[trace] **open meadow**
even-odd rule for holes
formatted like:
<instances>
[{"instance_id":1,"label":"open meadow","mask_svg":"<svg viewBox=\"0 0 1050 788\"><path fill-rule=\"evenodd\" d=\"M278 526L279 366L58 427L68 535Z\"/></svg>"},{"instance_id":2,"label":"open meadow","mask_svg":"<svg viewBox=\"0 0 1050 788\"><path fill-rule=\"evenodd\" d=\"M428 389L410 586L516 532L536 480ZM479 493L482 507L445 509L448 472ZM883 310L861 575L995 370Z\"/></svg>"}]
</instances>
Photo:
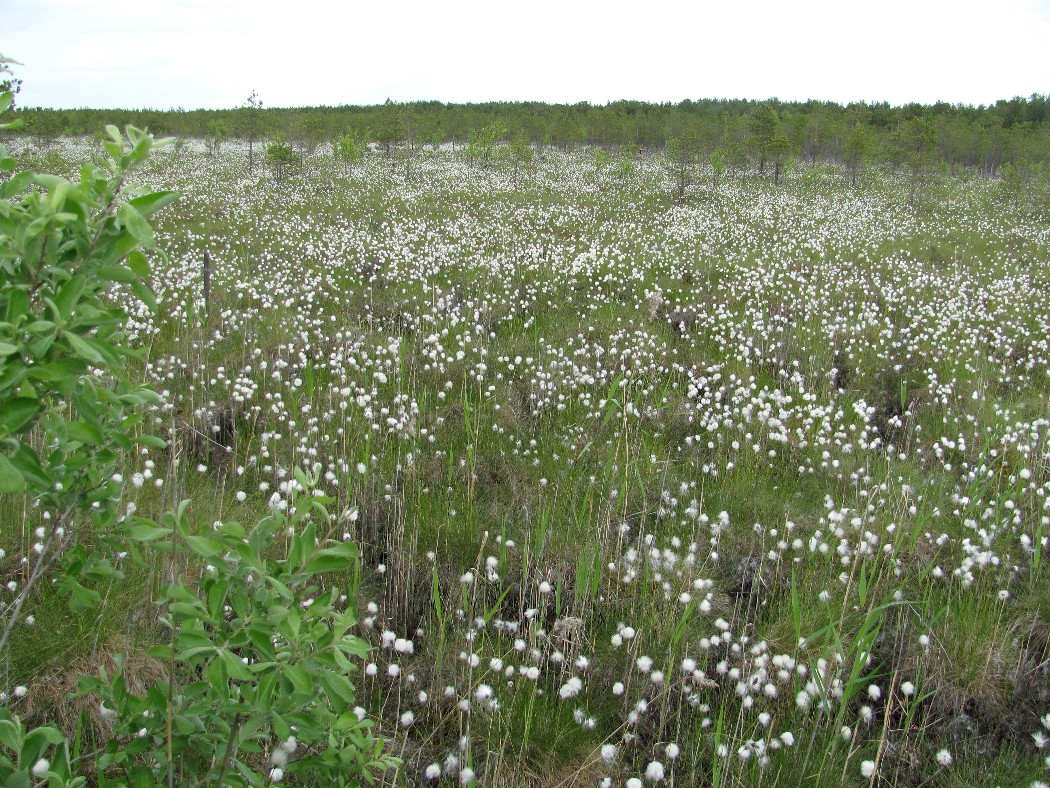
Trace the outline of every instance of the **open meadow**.
<instances>
[{"instance_id":1,"label":"open meadow","mask_svg":"<svg viewBox=\"0 0 1050 788\"><path fill-rule=\"evenodd\" d=\"M357 619L352 631L370 647L352 658L348 685L322 689L382 739L383 752L401 760L373 772L380 785L572 786L1027 785L1050 778L1050 583L1044 560L1050 528L1050 216L964 168L915 177L883 164L852 175L836 165L798 164L782 172L696 166L685 176L655 149L624 160L583 148L472 160L461 147L373 149L351 167L323 148L276 176L259 162L248 172L246 143L185 140L157 150L131 180L182 197L157 215L149 281L158 307L152 312L126 283L109 295L127 311L126 342L141 352L129 375L159 394L139 427L168 441L123 454L112 490L120 517L162 518L183 499L191 542L166 554L121 550L74 613L53 583L38 584L0 665L12 707L27 721L56 724L89 763L115 726L97 693L74 697L80 677L121 667L131 693L170 679L188 687L201 677L162 656L171 636L159 599L175 575L192 588L218 571L230 525L284 517L268 551L314 551L318 543L359 545L361 561L288 590L283 607L307 611L317 598ZM296 783L295 762L317 753L286 720L248 730L238 710L223 729L239 747L227 781ZM1 569L11 597L31 574L42 513L23 495L0 500ZM8 145L19 164L75 177L98 143L66 138L44 152L25 139ZM234 640L221 645L225 673L207 680L237 685L253 662ZM223 585L212 616L229 621L243 614ZM323 690L288 673L303 698ZM132 725L163 751L164 732ZM279 647L284 628L257 648Z\"/></svg>"}]
</instances>

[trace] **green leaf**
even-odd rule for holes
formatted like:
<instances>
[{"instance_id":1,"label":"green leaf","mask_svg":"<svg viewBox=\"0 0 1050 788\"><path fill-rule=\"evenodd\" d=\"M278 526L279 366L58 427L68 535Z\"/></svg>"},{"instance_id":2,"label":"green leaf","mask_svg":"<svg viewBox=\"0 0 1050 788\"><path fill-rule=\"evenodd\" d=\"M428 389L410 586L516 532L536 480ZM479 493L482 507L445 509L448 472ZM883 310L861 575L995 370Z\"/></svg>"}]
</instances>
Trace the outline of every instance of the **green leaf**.
<instances>
[{"instance_id":1,"label":"green leaf","mask_svg":"<svg viewBox=\"0 0 1050 788\"><path fill-rule=\"evenodd\" d=\"M248 636L255 648L257 655L260 655L269 660L276 659L273 643L270 639L270 630L264 630L258 627L251 627L248 631Z\"/></svg>"},{"instance_id":2,"label":"green leaf","mask_svg":"<svg viewBox=\"0 0 1050 788\"><path fill-rule=\"evenodd\" d=\"M332 547L321 550L311 559L303 570L303 574L316 574L326 572L349 570L354 564L359 554L357 545L352 542L343 542Z\"/></svg>"},{"instance_id":3,"label":"green leaf","mask_svg":"<svg viewBox=\"0 0 1050 788\"><path fill-rule=\"evenodd\" d=\"M336 673L326 673L322 680L326 693L335 706L347 707L353 704L354 698L353 686L347 677L341 675Z\"/></svg>"},{"instance_id":4,"label":"green leaf","mask_svg":"<svg viewBox=\"0 0 1050 788\"><path fill-rule=\"evenodd\" d=\"M7 457L0 453L0 493L14 493L21 492L25 486L25 480L23 476Z\"/></svg>"},{"instance_id":5,"label":"green leaf","mask_svg":"<svg viewBox=\"0 0 1050 788\"><path fill-rule=\"evenodd\" d=\"M211 637L202 630L195 631L187 630L183 630L178 633L175 642L176 647L182 649L186 648L207 646L217 650Z\"/></svg>"},{"instance_id":6,"label":"green leaf","mask_svg":"<svg viewBox=\"0 0 1050 788\"><path fill-rule=\"evenodd\" d=\"M92 336L83 338L103 359L103 364L112 368L119 369L122 363L117 348L110 343Z\"/></svg>"},{"instance_id":7,"label":"green leaf","mask_svg":"<svg viewBox=\"0 0 1050 788\"><path fill-rule=\"evenodd\" d=\"M18 352L18 346L5 342L0 342L0 356L4 357L8 356L13 355Z\"/></svg>"},{"instance_id":8,"label":"green leaf","mask_svg":"<svg viewBox=\"0 0 1050 788\"><path fill-rule=\"evenodd\" d=\"M36 320L25 327L25 330L30 333L39 335L53 331L56 327L56 325L53 321L45 320Z\"/></svg>"},{"instance_id":9,"label":"green leaf","mask_svg":"<svg viewBox=\"0 0 1050 788\"><path fill-rule=\"evenodd\" d=\"M287 564L292 571L299 570L302 565L306 552L308 546L311 551L314 547L312 538L314 533L312 525L308 525L304 532L293 535L292 537L288 555ZM310 539L309 545L307 545L307 539L308 535Z\"/></svg>"},{"instance_id":10,"label":"green leaf","mask_svg":"<svg viewBox=\"0 0 1050 788\"><path fill-rule=\"evenodd\" d=\"M359 549L357 543L350 541L339 542L332 546L322 550L317 554L336 556L352 559L356 559L359 555Z\"/></svg>"},{"instance_id":11,"label":"green leaf","mask_svg":"<svg viewBox=\"0 0 1050 788\"><path fill-rule=\"evenodd\" d=\"M0 365L0 392L4 392L6 396L11 396L17 391L17 387L24 381L28 373L28 367L17 357L8 357L8 361L4 365Z\"/></svg>"},{"instance_id":12,"label":"green leaf","mask_svg":"<svg viewBox=\"0 0 1050 788\"><path fill-rule=\"evenodd\" d=\"M147 217L158 211L177 200L180 196L179 192L171 191L160 191L138 197L129 201L129 204L133 206L142 217Z\"/></svg>"},{"instance_id":13,"label":"green leaf","mask_svg":"<svg viewBox=\"0 0 1050 788\"><path fill-rule=\"evenodd\" d=\"M103 356L82 337L69 331L62 331L63 336L70 344L75 353L84 359L96 365L103 365L105 362Z\"/></svg>"},{"instance_id":14,"label":"green leaf","mask_svg":"<svg viewBox=\"0 0 1050 788\"><path fill-rule=\"evenodd\" d=\"M43 408L37 399L26 397L16 397L4 403L3 409L0 413L0 431L4 434L15 434L27 426Z\"/></svg>"},{"instance_id":15,"label":"green leaf","mask_svg":"<svg viewBox=\"0 0 1050 788\"><path fill-rule=\"evenodd\" d=\"M20 724L10 719L0 720L0 743L9 750L17 753L21 749L22 733Z\"/></svg>"},{"instance_id":16,"label":"green leaf","mask_svg":"<svg viewBox=\"0 0 1050 788\"><path fill-rule=\"evenodd\" d=\"M117 216L123 226L134 239L147 248L152 246L154 238L153 229L134 206L132 203L125 203L118 208Z\"/></svg>"},{"instance_id":17,"label":"green leaf","mask_svg":"<svg viewBox=\"0 0 1050 788\"><path fill-rule=\"evenodd\" d=\"M353 562L344 558L334 556L318 555L309 562L302 572L306 575L348 571L351 567Z\"/></svg>"},{"instance_id":18,"label":"green leaf","mask_svg":"<svg viewBox=\"0 0 1050 788\"><path fill-rule=\"evenodd\" d=\"M221 649L218 653L230 678L241 681L250 681L254 679L254 675L241 660L226 649Z\"/></svg>"},{"instance_id":19,"label":"green leaf","mask_svg":"<svg viewBox=\"0 0 1050 788\"><path fill-rule=\"evenodd\" d=\"M215 540L200 536L188 535L183 538L192 551L205 558L209 558L219 554L223 549L223 545Z\"/></svg>"},{"instance_id":20,"label":"green leaf","mask_svg":"<svg viewBox=\"0 0 1050 788\"><path fill-rule=\"evenodd\" d=\"M28 371L27 377L36 380L55 384L55 388L64 395L68 395L72 390L77 378L87 370L87 365L82 359L66 357L48 364L38 365L33 365Z\"/></svg>"},{"instance_id":21,"label":"green leaf","mask_svg":"<svg viewBox=\"0 0 1050 788\"><path fill-rule=\"evenodd\" d=\"M131 269L121 265L110 265L99 268L97 272L98 277L105 281L110 281L122 283L129 283L137 281L137 276Z\"/></svg>"},{"instance_id":22,"label":"green leaf","mask_svg":"<svg viewBox=\"0 0 1050 788\"><path fill-rule=\"evenodd\" d=\"M161 661L169 659L171 655L169 646L154 646L146 650L147 655L154 659L161 660Z\"/></svg>"},{"instance_id":23,"label":"green leaf","mask_svg":"<svg viewBox=\"0 0 1050 788\"><path fill-rule=\"evenodd\" d=\"M229 586L229 582L225 580L214 583L208 592L208 608L211 615L217 619L221 617L223 613L223 608Z\"/></svg>"},{"instance_id":24,"label":"green leaf","mask_svg":"<svg viewBox=\"0 0 1050 788\"><path fill-rule=\"evenodd\" d=\"M141 542L147 542L166 537L172 533L172 529L158 526L147 522L140 522L130 528L128 532L129 536L136 541Z\"/></svg>"},{"instance_id":25,"label":"green leaf","mask_svg":"<svg viewBox=\"0 0 1050 788\"><path fill-rule=\"evenodd\" d=\"M28 311L29 301L27 290L20 288L15 288L10 291L8 297L9 299L7 308L6 321L12 323L16 321Z\"/></svg>"},{"instance_id":26,"label":"green leaf","mask_svg":"<svg viewBox=\"0 0 1050 788\"><path fill-rule=\"evenodd\" d=\"M37 359L46 357L56 337L52 334L39 336L28 343L28 349L31 356Z\"/></svg>"},{"instance_id":27,"label":"green leaf","mask_svg":"<svg viewBox=\"0 0 1050 788\"><path fill-rule=\"evenodd\" d=\"M66 426L69 437L73 439L89 445L100 445L103 441L103 437L100 430L87 422L78 420L78 421L67 422Z\"/></svg>"},{"instance_id":28,"label":"green leaf","mask_svg":"<svg viewBox=\"0 0 1050 788\"><path fill-rule=\"evenodd\" d=\"M246 538L246 533L243 527L240 523L233 521L223 523L222 531L225 535L233 537L237 539L242 540Z\"/></svg>"},{"instance_id":29,"label":"green leaf","mask_svg":"<svg viewBox=\"0 0 1050 788\"><path fill-rule=\"evenodd\" d=\"M260 713L251 717L242 724L237 736L238 742L242 744L254 736L260 729L266 720L268 715L264 713Z\"/></svg>"},{"instance_id":30,"label":"green leaf","mask_svg":"<svg viewBox=\"0 0 1050 788\"><path fill-rule=\"evenodd\" d=\"M150 269L148 261L144 254L138 250L134 250L128 257L127 263L129 268L141 279L147 279L150 275Z\"/></svg>"},{"instance_id":31,"label":"green leaf","mask_svg":"<svg viewBox=\"0 0 1050 788\"><path fill-rule=\"evenodd\" d=\"M164 439L150 435L139 435L134 440L136 444L148 447L161 449L166 448L168 444Z\"/></svg>"},{"instance_id":32,"label":"green leaf","mask_svg":"<svg viewBox=\"0 0 1050 788\"><path fill-rule=\"evenodd\" d=\"M273 698L277 685L278 675L277 671L270 671L258 677L257 690L255 701L256 708L265 709L269 709L273 703Z\"/></svg>"},{"instance_id":33,"label":"green leaf","mask_svg":"<svg viewBox=\"0 0 1050 788\"><path fill-rule=\"evenodd\" d=\"M130 783L133 788L151 788L157 784L157 780L151 767L146 765L141 765L132 769L130 773Z\"/></svg>"},{"instance_id":34,"label":"green leaf","mask_svg":"<svg viewBox=\"0 0 1050 788\"><path fill-rule=\"evenodd\" d=\"M56 296L54 302L58 312L56 319L68 322L72 315L73 311L78 304L88 284L88 277L84 274L77 274L66 282Z\"/></svg>"},{"instance_id":35,"label":"green leaf","mask_svg":"<svg viewBox=\"0 0 1050 788\"><path fill-rule=\"evenodd\" d=\"M274 733L278 739L287 739L291 732L289 725L280 714L274 713L271 720Z\"/></svg>"},{"instance_id":36,"label":"green leaf","mask_svg":"<svg viewBox=\"0 0 1050 788\"><path fill-rule=\"evenodd\" d=\"M131 283L131 287L136 296L153 312L157 312L157 305L155 297L149 286L144 281L136 280Z\"/></svg>"},{"instance_id":37,"label":"green leaf","mask_svg":"<svg viewBox=\"0 0 1050 788\"><path fill-rule=\"evenodd\" d=\"M80 613L92 609L97 606L101 599L100 595L97 591L87 588L79 583L74 581L69 585L70 597L69 605L70 609L73 613Z\"/></svg>"},{"instance_id":38,"label":"green leaf","mask_svg":"<svg viewBox=\"0 0 1050 788\"><path fill-rule=\"evenodd\" d=\"M52 746L60 745L66 741L65 736L56 728L49 726L43 726L33 730L26 735L22 747L22 754L24 755L35 750L38 755L46 749L49 745Z\"/></svg>"},{"instance_id":39,"label":"green leaf","mask_svg":"<svg viewBox=\"0 0 1050 788\"><path fill-rule=\"evenodd\" d=\"M283 673L291 682L295 690L302 693L311 693L313 685L308 673L301 667L297 665L285 665L283 668Z\"/></svg>"},{"instance_id":40,"label":"green leaf","mask_svg":"<svg viewBox=\"0 0 1050 788\"><path fill-rule=\"evenodd\" d=\"M287 614L278 627L279 631L286 636L289 641L294 641L299 638L301 622L301 617L298 610L293 607L288 610Z\"/></svg>"},{"instance_id":41,"label":"green leaf","mask_svg":"<svg viewBox=\"0 0 1050 788\"><path fill-rule=\"evenodd\" d=\"M188 736L196 731L196 727L194 723L185 717L180 715L174 719L174 726L178 733L184 736Z\"/></svg>"},{"instance_id":42,"label":"green leaf","mask_svg":"<svg viewBox=\"0 0 1050 788\"><path fill-rule=\"evenodd\" d=\"M229 677L225 668L226 663L224 659L220 658L209 662L205 671L207 683L214 690L215 700L221 702L229 699L230 694Z\"/></svg>"},{"instance_id":43,"label":"green leaf","mask_svg":"<svg viewBox=\"0 0 1050 788\"><path fill-rule=\"evenodd\" d=\"M277 579L271 576L265 576L264 578L267 583L283 598L290 601L293 600L294 596L288 587L283 583Z\"/></svg>"},{"instance_id":44,"label":"green leaf","mask_svg":"<svg viewBox=\"0 0 1050 788\"><path fill-rule=\"evenodd\" d=\"M12 197L19 195L32 185L32 180L31 173L23 171L18 173L7 181L0 185L0 197Z\"/></svg>"},{"instance_id":45,"label":"green leaf","mask_svg":"<svg viewBox=\"0 0 1050 788\"><path fill-rule=\"evenodd\" d=\"M201 607L199 602L173 602L168 606L171 613L190 619L196 619L202 617L205 612Z\"/></svg>"},{"instance_id":46,"label":"green leaf","mask_svg":"<svg viewBox=\"0 0 1050 788\"><path fill-rule=\"evenodd\" d=\"M198 646L180 651L176 654L176 660L183 662L188 662L194 658L203 654L211 655L217 652L216 646Z\"/></svg>"},{"instance_id":47,"label":"green leaf","mask_svg":"<svg viewBox=\"0 0 1050 788\"><path fill-rule=\"evenodd\" d=\"M10 459L11 464L21 473L25 480L39 489L48 490L53 489L53 481L43 468L35 451L22 442L17 451Z\"/></svg>"}]
</instances>

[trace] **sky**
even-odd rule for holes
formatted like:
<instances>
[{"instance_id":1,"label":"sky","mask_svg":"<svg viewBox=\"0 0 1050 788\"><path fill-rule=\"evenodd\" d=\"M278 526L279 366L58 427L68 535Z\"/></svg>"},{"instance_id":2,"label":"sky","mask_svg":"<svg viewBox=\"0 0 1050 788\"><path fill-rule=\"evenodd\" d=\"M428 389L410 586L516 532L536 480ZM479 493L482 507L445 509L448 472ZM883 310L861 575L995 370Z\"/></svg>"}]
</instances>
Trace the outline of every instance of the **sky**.
<instances>
[{"instance_id":1,"label":"sky","mask_svg":"<svg viewBox=\"0 0 1050 788\"><path fill-rule=\"evenodd\" d=\"M509 3L498 0L363 2L355 0L0 0L0 53L23 63L14 71L23 81L20 106L123 108L219 108L241 106L254 89L266 106L373 104L387 100L591 102L597 104L623 99L663 102L710 98L852 101L988 104L998 99L1050 92L1050 0L689 0L620 3L549 0Z\"/></svg>"}]
</instances>

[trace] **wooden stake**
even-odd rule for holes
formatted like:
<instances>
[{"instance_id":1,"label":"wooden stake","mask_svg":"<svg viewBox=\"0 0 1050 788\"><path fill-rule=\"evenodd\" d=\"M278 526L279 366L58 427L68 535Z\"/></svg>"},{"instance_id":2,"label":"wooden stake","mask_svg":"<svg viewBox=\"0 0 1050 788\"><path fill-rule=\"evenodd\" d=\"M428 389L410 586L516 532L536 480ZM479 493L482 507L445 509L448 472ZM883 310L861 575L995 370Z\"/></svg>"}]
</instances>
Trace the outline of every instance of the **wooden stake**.
<instances>
[{"instance_id":1,"label":"wooden stake","mask_svg":"<svg viewBox=\"0 0 1050 788\"><path fill-rule=\"evenodd\" d=\"M211 262L209 252L205 250L204 255L203 278L203 290L205 311L208 315L210 312L209 306L210 300L211 278Z\"/></svg>"}]
</instances>

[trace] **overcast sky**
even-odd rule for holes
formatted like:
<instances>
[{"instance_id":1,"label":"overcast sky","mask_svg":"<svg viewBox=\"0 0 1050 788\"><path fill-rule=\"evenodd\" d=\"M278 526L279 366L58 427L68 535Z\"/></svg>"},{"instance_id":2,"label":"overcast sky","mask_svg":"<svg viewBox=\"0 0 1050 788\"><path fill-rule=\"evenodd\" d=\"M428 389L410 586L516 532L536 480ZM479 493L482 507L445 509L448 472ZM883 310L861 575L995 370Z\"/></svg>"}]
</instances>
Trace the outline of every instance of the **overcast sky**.
<instances>
[{"instance_id":1,"label":"overcast sky","mask_svg":"<svg viewBox=\"0 0 1050 788\"><path fill-rule=\"evenodd\" d=\"M0 52L24 63L15 72L24 82L20 105L66 107L231 107L241 105L254 88L267 106L363 104L421 99L454 102L509 100L603 103L619 99L677 102L686 98L734 98L800 100L991 103L1000 98L1050 92L1050 0L716 0L654 0L622 4L540 0L512 4L498 0L373 2L301 0L0 0Z\"/></svg>"}]
</instances>

